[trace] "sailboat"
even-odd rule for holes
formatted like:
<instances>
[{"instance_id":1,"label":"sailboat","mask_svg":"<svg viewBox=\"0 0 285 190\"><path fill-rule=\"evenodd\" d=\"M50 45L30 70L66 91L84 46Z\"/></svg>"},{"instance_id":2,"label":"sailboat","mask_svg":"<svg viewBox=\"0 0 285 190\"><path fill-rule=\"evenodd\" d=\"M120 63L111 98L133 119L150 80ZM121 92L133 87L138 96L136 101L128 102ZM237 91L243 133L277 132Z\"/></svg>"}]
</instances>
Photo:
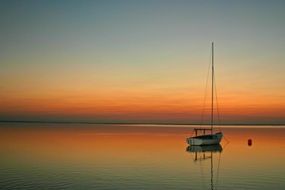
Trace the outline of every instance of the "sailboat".
<instances>
[{"instance_id":1,"label":"sailboat","mask_svg":"<svg viewBox=\"0 0 285 190\"><path fill-rule=\"evenodd\" d=\"M213 130L214 132L214 70L214 44L212 41L211 48L212 52L211 59L211 101L211 119L210 128L194 128L195 136L191 137L188 137L186 140L189 145L199 146L204 145L213 145L218 144L221 142L223 135L223 133L222 132L218 132L214 133ZM199 135L199 131L203 132L203 134L201 135ZM207 135L206 132L209 132Z\"/></svg>"}]
</instances>

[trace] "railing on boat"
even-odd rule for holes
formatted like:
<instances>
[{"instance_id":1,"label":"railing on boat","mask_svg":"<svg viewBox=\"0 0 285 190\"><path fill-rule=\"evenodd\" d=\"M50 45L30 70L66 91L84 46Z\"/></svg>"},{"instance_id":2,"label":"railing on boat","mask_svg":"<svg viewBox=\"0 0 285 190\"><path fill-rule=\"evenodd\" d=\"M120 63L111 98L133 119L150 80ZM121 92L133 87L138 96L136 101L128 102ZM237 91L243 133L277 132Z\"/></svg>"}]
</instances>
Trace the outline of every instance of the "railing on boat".
<instances>
[{"instance_id":1,"label":"railing on boat","mask_svg":"<svg viewBox=\"0 0 285 190\"><path fill-rule=\"evenodd\" d=\"M206 131L211 131L212 134L212 128L194 128L195 134L196 137L198 135L198 131L203 131L204 136L206 133Z\"/></svg>"}]
</instances>

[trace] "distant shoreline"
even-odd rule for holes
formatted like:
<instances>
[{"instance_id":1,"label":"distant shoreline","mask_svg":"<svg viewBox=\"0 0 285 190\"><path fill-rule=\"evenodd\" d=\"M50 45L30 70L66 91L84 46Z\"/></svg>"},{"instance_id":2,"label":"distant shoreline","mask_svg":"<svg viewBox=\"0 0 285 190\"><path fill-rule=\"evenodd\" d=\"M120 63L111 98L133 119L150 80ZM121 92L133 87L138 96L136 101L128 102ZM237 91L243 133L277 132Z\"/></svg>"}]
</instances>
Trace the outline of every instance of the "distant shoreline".
<instances>
[{"instance_id":1,"label":"distant shoreline","mask_svg":"<svg viewBox=\"0 0 285 190\"><path fill-rule=\"evenodd\" d=\"M143 123L136 122L138 123L132 122L127 123L125 122L99 122L73 121L32 121L18 120L14 121L6 120L0 120L0 123L32 123L51 124L88 124L115 125L193 125L210 125L208 124L190 123L162 123L148 122ZM285 124L274 124L270 123L260 124L239 123L241 124L228 123L225 123L221 124L215 124L221 126L226 126L230 125L235 126L281 126L285 125Z\"/></svg>"}]
</instances>

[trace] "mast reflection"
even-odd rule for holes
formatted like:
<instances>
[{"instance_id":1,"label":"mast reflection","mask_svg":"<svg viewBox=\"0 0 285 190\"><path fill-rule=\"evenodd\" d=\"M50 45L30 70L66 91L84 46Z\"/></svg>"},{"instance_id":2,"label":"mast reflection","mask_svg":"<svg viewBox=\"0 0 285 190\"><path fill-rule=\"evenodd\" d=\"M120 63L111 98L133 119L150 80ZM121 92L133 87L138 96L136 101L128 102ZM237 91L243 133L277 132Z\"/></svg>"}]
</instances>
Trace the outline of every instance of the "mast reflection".
<instances>
[{"instance_id":1,"label":"mast reflection","mask_svg":"<svg viewBox=\"0 0 285 190\"><path fill-rule=\"evenodd\" d=\"M215 145L199 146L188 146L186 149L186 151L192 154L194 154L194 162L200 161L204 161L208 159L210 159L211 163L211 168L210 172L211 176L211 180L210 184L211 190L214 190L213 175L213 156L216 152L217 153L221 154L223 150L222 146L219 144ZM220 162L220 156L219 158L219 164ZM218 165L218 169L219 171L219 167Z\"/></svg>"}]
</instances>

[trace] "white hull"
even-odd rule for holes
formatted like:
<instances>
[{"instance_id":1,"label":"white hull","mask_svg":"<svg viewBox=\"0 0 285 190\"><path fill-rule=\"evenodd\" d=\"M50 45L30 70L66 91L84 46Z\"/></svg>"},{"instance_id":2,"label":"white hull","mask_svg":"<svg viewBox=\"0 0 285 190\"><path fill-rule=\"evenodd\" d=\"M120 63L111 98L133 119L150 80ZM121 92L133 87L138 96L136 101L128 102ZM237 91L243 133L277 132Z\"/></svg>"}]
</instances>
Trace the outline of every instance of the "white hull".
<instances>
[{"instance_id":1,"label":"white hull","mask_svg":"<svg viewBox=\"0 0 285 190\"><path fill-rule=\"evenodd\" d=\"M199 146L204 145L212 145L219 144L223 136L224 135L220 132L218 133L217 133L210 135L203 135L194 137L190 137L186 139L188 144L191 145Z\"/></svg>"}]
</instances>

